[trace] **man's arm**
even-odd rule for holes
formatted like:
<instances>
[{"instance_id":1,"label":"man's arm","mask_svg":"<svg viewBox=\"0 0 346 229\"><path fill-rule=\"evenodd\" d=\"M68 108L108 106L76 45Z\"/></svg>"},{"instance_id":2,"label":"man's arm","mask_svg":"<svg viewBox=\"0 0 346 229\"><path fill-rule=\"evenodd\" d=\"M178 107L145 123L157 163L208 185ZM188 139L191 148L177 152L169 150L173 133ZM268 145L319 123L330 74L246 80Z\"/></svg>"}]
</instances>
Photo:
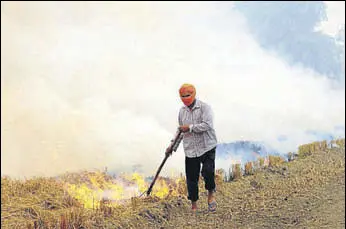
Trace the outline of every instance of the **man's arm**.
<instances>
[{"instance_id":1,"label":"man's arm","mask_svg":"<svg viewBox=\"0 0 346 229\"><path fill-rule=\"evenodd\" d=\"M167 148L165 152L167 153L165 154L169 153L172 153L172 151L176 152L177 148L178 150L179 145L183 138L183 134L178 128L177 131L175 135L175 138L171 140L171 142L169 146ZM176 140L175 144L174 145L174 140Z\"/></svg>"},{"instance_id":2,"label":"man's arm","mask_svg":"<svg viewBox=\"0 0 346 229\"><path fill-rule=\"evenodd\" d=\"M171 151L172 149L175 152L177 149L179 145L179 144L183 138L183 134L181 134L178 140L178 142L175 146L175 148L172 148L173 146L174 139L171 140L171 144L167 147L166 152L167 153ZM181 110L179 111L178 120L179 126L183 125L182 124L181 114ZM178 127L176 134L174 135L176 136L178 135L180 131Z\"/></svg>"},{"instance_id":3,"label":"man's arm","mask_svg":"<svg viewBox=\"0 0 346 229\"><path fill-rule=\"evenodd\" d=\"M181 110L179 111L178 120L179 126L182 126L182 120L181 113L182 111Z\"/></svg>"},{"instance_id":4,"label":"man's arm","mask_svg":"<svg viewBox=\"0 0 346 229\"><path fill-rule=\"evenodd\" d=\"M200 133L206 131L207 131L213 128L213 113L210 106L208 105L204 105L202 113L202 122L198 124L196 124L190 125L190 130L191 132Z\"/></svg>"}]
</instances>

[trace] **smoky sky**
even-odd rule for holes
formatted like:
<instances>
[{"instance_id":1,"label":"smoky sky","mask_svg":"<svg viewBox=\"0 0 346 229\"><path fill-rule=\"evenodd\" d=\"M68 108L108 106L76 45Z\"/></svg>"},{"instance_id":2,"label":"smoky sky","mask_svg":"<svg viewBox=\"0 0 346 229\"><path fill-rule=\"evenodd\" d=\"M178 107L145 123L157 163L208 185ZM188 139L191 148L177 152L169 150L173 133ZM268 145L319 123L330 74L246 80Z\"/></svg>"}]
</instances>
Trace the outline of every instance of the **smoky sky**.
<instances>
[{"instance_id":1,"label":"smoky sky","mask_svg":"<svg viewBox=\"0 0 346 229\"><path fill-rule=\"evenodd\" d=\"M330 80L304 67L290 67L273 52L262 50L249 32L245 20L241 14L232 10L231 3L215 2L12 2L1 2L1 173L13 176L49 176L82 169L107 168L122 171L129 171L133 165L141 164L143 173L153 174L164 156L164 152L175 132L178 124L178 112L182 105L177 91L183 83L195 84L198 98L210 104L214 113L214 123L219 143L242 139L264 141L282 151L296 150L297 146L313 139L305 130L314 130L337 134L335 126L345 125L344 90L332 89ZM184 153L181 145L178 151L169 159L162 174L168 174L184 171ZM277 136L287 136L287 141L278 141Z\"/></svg>"}]
</instances>

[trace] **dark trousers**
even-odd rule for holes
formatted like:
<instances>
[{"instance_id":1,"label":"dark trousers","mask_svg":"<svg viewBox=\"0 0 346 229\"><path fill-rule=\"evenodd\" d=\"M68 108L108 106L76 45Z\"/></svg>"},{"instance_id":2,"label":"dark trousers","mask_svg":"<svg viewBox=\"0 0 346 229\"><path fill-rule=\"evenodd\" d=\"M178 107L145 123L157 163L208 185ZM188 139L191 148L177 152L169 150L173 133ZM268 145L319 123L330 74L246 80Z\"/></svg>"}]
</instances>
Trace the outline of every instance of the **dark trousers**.
<instances>
[{"instance_id":1,"label":"dark trousers","mask_svg":"<svg viewBox=\"0 0 346 229\"><path fill-rule=\"evenodd\" d=\"M188 194L188 199L192 201L196 201L199 199L198 192L198 184L201 168L202 163L202 172L201 172L205 182L205 189L209 191L215 191L216 184L215 183L215 152L216 148L214 148L207 152L200 157L192 158L185 157L185 168L187 184Z\"/></svg>"}]
</instances>

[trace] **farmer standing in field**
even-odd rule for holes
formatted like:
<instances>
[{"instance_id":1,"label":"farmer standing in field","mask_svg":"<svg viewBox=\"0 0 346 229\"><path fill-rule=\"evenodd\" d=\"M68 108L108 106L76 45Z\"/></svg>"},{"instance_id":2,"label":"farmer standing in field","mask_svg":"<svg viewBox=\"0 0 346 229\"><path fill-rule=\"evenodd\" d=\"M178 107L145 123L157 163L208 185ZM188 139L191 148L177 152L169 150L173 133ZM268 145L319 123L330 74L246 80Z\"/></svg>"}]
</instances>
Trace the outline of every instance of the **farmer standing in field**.
<instances>
[{"instance_id":1,"label":"farmer standing in field","mask_svg":"<svg viewBox=\"0 0 346 229\"><path fill-rule=\"evenodd\" d=\"M208 211L216 211L215 190L216 186L215 181L215 155L217 140L213 124L213 113L210 106L204 102L196 98L196 90L194 86L190 84L183 84L179 90L179 94L184 106L180 109L178 118L179 124L179 130L184 133L183 136L183 144L185 155L185 169L188 193L188 199L191 201L193 213L197 210L197 200L199 199L198 190L198 184L200 173L201 172L205 182L205 189L208 190ZM201 169L201 163L202 165L202 172Z\"/></svg>"}]
</instances>

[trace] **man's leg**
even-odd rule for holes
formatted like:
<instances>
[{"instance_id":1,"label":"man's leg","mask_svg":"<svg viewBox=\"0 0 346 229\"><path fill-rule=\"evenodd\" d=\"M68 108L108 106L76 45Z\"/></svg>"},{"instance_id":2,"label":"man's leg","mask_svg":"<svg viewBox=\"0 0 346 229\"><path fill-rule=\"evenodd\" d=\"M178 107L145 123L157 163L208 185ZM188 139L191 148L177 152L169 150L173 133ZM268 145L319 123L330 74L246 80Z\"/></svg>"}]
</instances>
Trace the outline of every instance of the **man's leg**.
<instances>
[{"instance_id":1,"label":"man's leg","mask_svg":"<svg viewBox=\"0 0 346 229\"><path fill-rule=\"evenodd\" d=\"M200 162L199 158L191 158L185 157L185 165L186 177L188 193L188 199L191 200L193 206L191 207L196 208L196 202L199 198L198 193L198 184L200 169Z\"/></svg>"},{"instance_id":2,"label":"man's leg","mask_svg":"<svg viewBox=\"0 0 346 229\"><path fill-rule=\"evenodd\" d=\"M208 190L208 203L210 203L214 201L214 194L216 186L215 181L215 152L216 148L215 148L211 150L202 155L202 165L203 163L202 171L202 175L204 179L205 183L205 189Z\"/></svg>"}]
</instances>

